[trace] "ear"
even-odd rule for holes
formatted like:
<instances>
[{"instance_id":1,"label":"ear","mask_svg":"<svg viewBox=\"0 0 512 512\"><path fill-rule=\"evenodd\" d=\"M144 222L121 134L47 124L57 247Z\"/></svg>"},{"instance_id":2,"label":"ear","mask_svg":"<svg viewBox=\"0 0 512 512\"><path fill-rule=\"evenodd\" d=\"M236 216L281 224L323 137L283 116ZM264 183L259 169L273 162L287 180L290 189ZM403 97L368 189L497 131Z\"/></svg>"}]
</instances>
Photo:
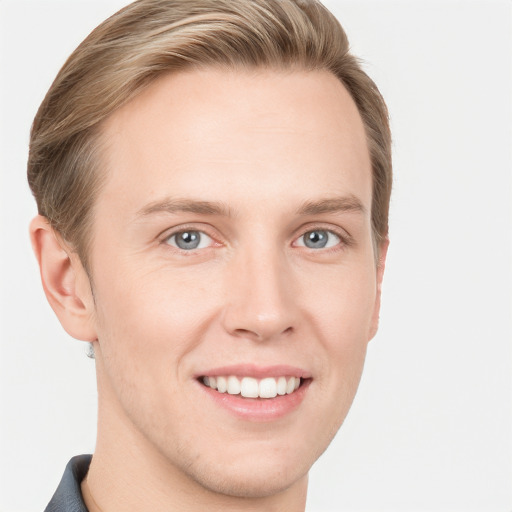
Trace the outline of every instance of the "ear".
<instances>
[{"instance_id":1,"label":"ear","mask_svg":"<svg viewBox=\"0 0 512 512\"><path fill-rule=\"evenodd\" d=\"M379 244L379 255L376 272L377 272L376 279L376 295L374 309L371 322L368 340L371 340L376 334L378 329L381 300L381 296L382 284L385 267L387 253L389 245L389 239L387 238Z\"/></svg>"},{"instance_id":2,"label":"ear","mask_svg":"<svg viewBox=\"0 0 512 512\"><path fill-rule=\"evenodd\" d=\"M77 254L70 249L53 229L45 217L38 215L30 222L30 235L33 249L40 267L40 272L43 288L49 303L66 332L76 339L87 341L93 341L97 340L94 318L94 301L89 279Z\"/></svg>"}]
</instances>

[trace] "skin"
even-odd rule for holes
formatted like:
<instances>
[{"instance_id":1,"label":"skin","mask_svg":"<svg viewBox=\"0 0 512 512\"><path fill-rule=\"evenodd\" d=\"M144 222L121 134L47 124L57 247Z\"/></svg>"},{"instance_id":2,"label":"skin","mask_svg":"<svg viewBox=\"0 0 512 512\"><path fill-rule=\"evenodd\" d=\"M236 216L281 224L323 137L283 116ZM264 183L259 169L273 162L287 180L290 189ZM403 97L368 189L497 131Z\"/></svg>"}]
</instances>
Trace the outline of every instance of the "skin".
<instances>
[{"instance_id":1,"label":"skin","mask_svg":"<svg viewBox=\"0 0 512 512\"><path fill-rule=\"evenodd\" d=\"M103 127L107 179L95 203L90 282L78 258L49 227L44 217L35 218L30 229L47 297L65 329L76 338L94 342L99 399L97 448L82 492L90 511L305 510L308 470L330 442L346 416L359 383L368 342L376 332L387 243L382 244L376 266L371 231L371 167L363 125L355 105L342 84L328 72L258 70L230 71L209 68L164 76L109 118ZM309 371L312 378L301 405L291 413L268 423L238 418L209 399L197 380L197 374L211 368L248 362L264 366L284 363ZM162 201L176 205L176 200L220 202L225 212L171 211L141 212ZM200 248L189 252L178 248L172 235L183 228L207 233ZM330 231L328 248L305 247L303 234L316 230ZM325 208L326 200L339 199L347 208ZM303 209L307 202L324 205L323 209Z\"/></svg>"}]
</instances>

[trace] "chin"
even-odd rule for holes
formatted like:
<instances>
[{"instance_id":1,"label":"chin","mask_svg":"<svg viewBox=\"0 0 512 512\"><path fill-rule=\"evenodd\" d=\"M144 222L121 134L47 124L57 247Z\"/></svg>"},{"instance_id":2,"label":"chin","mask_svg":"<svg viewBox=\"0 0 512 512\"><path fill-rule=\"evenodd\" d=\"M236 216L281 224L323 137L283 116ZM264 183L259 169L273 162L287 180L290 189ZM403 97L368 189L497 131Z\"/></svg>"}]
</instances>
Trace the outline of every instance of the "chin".
<instances>
[{"instance_id":1,"label":"chin","mask_svg":"<svg viewBox=\"0 0 512 512\"><path fill-rule=\"evenodd\" d=\"M291 431L288 441L282 439L278 442L274 439L268 439L264 442L254 443L247 439L241 442L233 439L228 443L216 444L214 440L210 446L195 447L192 450L190 444L185 447L181 454L188 451L188 457L182 457L178 463L185 474L204 489L225 496L253 498L263 498L280 494L293 487L303 485L306 489L308 472L313 464L329 444L330 438L321 443L302 435L299 440ZM185 460L192 461L184 467L182 464Z\"/></svg>"},{"instance_id":2,"label":"chin","mask_svg":"<svg viewBox=\"0 0 512 512\"><path fill-rule=\"evenodd\" d=\"M268 464L258 468L251 467L246 470L223 466L215 468L211 471L203 470L190 476L205 489L218 494L240 498L264 498L279 494L299 483L303 480L307 481L308 468L299 471L286 468L268 467Z\"/></svg>"}]
</instances>

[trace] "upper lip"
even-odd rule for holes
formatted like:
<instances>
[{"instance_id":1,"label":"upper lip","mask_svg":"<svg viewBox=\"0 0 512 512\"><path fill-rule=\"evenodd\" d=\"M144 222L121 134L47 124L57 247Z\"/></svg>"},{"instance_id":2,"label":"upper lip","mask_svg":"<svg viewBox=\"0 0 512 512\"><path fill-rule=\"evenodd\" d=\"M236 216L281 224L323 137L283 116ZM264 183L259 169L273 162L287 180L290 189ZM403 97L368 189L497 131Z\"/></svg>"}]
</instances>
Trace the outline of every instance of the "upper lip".
<instances>
[{"instance_id":1,"label":"upper lip","mask_svg":"<svg viewBox=\"0 0 512 512\"><path fill-rule=\"evenodd\" d=\"M287 365L281 365L261 366L253 364L238 364L209 369L197 374L196 379L205 376L230 376L251 377L260 379L270 377L279 377L283 376L292 377L299 377L304 379L311 378L311 372L298 367Z\"/></svg>"}]
</instances>

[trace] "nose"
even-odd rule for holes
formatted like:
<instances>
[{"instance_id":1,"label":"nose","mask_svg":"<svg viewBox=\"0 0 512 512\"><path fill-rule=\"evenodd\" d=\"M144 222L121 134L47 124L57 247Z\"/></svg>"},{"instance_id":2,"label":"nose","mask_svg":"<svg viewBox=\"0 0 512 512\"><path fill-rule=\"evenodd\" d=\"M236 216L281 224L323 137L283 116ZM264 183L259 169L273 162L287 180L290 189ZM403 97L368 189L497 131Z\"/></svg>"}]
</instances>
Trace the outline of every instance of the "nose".
<instances>
[{"instance_id":1,"label":"nose","mask_svg":"<svg viewBox=\"0 0 512 512\"><path fill-rule=\"evenodd\" d=\"M223 322L225 330L233 336L261 341L276 339L289 335L297 329L299 317L294 290L294 283L293 274L282 255L268 253L262 255L260 251L259 255L252 254L241 257L234 262L226 276L226 300L223 315Z\"/></svg>"}]
</instances>

